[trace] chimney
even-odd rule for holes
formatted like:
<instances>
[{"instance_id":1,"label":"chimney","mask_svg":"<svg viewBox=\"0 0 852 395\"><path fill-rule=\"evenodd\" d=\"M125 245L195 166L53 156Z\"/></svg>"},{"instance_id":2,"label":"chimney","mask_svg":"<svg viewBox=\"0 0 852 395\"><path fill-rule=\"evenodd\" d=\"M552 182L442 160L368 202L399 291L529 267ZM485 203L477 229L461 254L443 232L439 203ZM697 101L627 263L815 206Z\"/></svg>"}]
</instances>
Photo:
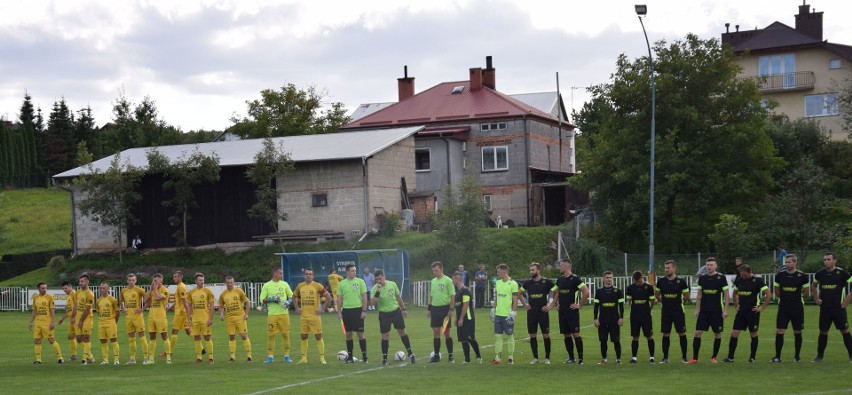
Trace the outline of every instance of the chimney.
<instances>
[{"instance_id":1,"label":"chimney","mask_svg":"<svg viewBox=\"0 0 852 395\"><path fill-rule=\"evenodd\" d=\"M809 5L804 2L799 7L799 13L795 17L795 30L812 38L822 41L823 39L823 12L811 12Z\"/></svg>"},{"instance_id":2,"label":"chimney","mask_svg":"<svg viewBox=\"0 0 852 395\"><path fill-rule=\"evenodd\" d=\"M470 68L470 90L475 91L481 89L483 85L483 71L481 67L474 68Z\"/></svg>"},{"instance_id":3,"label":"chimney","mask_svg":"<svg viewBox=\"0 0 852 395\"><path fill-rule=\"evenodd\" d=\"M492 65L492 56L486 56L486 68L482 72L483 85L496 91L496 71Z\"/></svg>"},{"instance_id":4,"label":"chimney","mask_svg":"<svg viewBox=\"0 0 852 395\"><path fill-rule=\"evenodd\" d=\"M407 68L407 64L404 68L404 78L398 78L398 97L400 102L414 95L414 77L408 77Z\"/></svg>"}]
</instances>

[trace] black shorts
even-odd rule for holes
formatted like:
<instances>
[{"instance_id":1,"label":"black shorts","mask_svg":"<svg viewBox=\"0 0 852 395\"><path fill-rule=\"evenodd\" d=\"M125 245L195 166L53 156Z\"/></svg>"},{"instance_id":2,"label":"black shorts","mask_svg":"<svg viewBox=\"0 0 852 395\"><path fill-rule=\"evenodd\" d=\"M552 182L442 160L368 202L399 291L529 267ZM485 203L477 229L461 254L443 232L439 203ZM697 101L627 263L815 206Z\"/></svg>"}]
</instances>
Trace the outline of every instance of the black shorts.
<instances>
[{"instance_id":1,"label":"black shorts","mask_svg":"<svg viewBox=\"0 0 852 395\"><path fill-rule=\"evenodd\" d=\"M527 312L527 320L528 334L536 334L539 327L542 334L549 334L549 313L541 311L533 312L535 308L533 308Z\"/></svg>"},{"instance_id":2,"label":"black shorts","mask_svg":"<svg viewBox=\"0 0 852 395\"><path fill-rule=\"evenodd\" d=\"M745 311L741 310L736 313L733 325L733 330L743 330L747 328L750 332L757 332L759 327L760 317L760 313L749 310Z\"/></svg>"},{"instance_id":3,"label":"black shorts","mask_svg":"<svg viewBox=\"0 0 852 395\"><path fill-rule=\"evenodd\" d=\"M359 307L357 308L342 309L342 317L344 326L347 332L364 332L364 319L361 318L362 308Z\"/></svg>"},{"instance_id":4,"label":"black shorts","mask_svg":"<svg viewBox=\"0 0 852 395\"><path fill-rule=\"evenodd\" d=\"M706 331L710 329L715 333L721 333L723 330L724 319L721 311L707 311L701 310L698 315L695 327L696 331Z\"/></svg>"},{"instance_id":5,"label":"black shorts","mask_svg":"<svg viewBox=\"0 0 852 395\"><path fill-rule=\"evenodd\" d=\"M431 310L431 317L430 328L442 328L444 324L444 320L448 315L450 310L450 306L449 305L445 306L432 306ZM447 328L452 327L452 319L448 319Z\"/></svg>"},{"instance_id":6,"label":"black shorts","mask_svg":"<svg viewBox=\"0 0 852 395\"><path fill-rule=\"evenodd\" d=\"M833 308L820 308L819 321L819 331L828 331L833 323L837 330L843 330L849 328L846 310L839 307Z\"/></svg>"},{"instance_id":7,"label":"black shorts","mask_svg":"<svg viewBox=\"0 0 852 395\"><path fill-rule=\"evenodd\" d=\"M603 342L607 341L608 337L611 342L616 342L620 341L620 328L617 321L612 321L608 322L604 321L600 321L600 325L598 329L599 340Z\"/></svg>"},{"instance_id":8,"label":"black shorts","mask_svg":"<svg viewBox=\"0 0 852 395\"><path fill-rule=\"evenodd\" d=\"M465 320L463 326L457 326L457 333L458 341L463 342L472 341L470 340L475 340L475 321L471 320Z\"/></svg>"},{"instance_id":9,"label":"black shorts","mask_svg":"<svg viewBox=\"0 0 852 395\"><path fill-rule=\"evenodd\" d=\"M633 316L632 314L630 318L631 334L632 337L638 337L640 334L640 328L645 338L653 336L652 326L652 319L650 313L645 315L641 315Z\"/></svg>"},{"instance_id":10,"label":"black shorts","mask_svg":"<svg viewBox=\"0 0 852 395\"><path fill-rule=\"evenodd\" d=\"M674 311L668 312L664 310L661 313L661 333L666 334L671 333L672 325L674 325L675 332L679 334L685 333L686 329L685 324L685 316L682 310L678 311Z\"/></svg>"},{"instance_id":11,"label":"black shorts","mask_svg":"<svg viewBox=\"0 0 852 395\"><path fill-rule=\"evenodd\" d=\"M560 310L558 314L559 320L560 334L567 334L580 333L580 320L579 311L568 308L564 310Z\"/></svg>"},{"instance_id":12,"label":"black shorts","mask_svg":"<svg viewBox=\"0 0 852 395\"><path fill-rule=\"evenodd\" d=\"M795 331L800 331L804 329L804 312L803 308L796 309L779 307L777 314L776 325L776 329L787 329L788 324L792 324L792 329Z\"/></svg>"},{"instance_id":13,"label":"black shorts","mask_svg":"<svg viewBox=\"0 0 852 395\"><path fill-rule=\"evenodd\" d=\"M405 323L401 308L391 312L379 312L379 319L380 333L389 333L393 324L393 329L405 329Z\"/></svg>"}]
</instances>

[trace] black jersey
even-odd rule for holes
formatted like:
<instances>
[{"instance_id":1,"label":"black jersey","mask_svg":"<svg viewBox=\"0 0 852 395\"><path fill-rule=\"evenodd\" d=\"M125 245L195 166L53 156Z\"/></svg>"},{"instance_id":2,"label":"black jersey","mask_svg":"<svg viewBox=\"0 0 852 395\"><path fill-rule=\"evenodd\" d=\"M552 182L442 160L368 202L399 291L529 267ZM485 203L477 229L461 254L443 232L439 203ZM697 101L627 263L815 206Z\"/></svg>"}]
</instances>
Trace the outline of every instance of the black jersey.
<instances>
[{"instance_id":1,"label":"black jersey","mask_svg":"<svg viewBox=\"0 0 852 395\"><path fill-rule=\"evenodd\" d=\"M617 320L623 318L624 300L623 292L619 289L614 287L601 287L596 290L594 297L594 318L601 321L612 322Z\"/></svg>"},{"instance_id":2,"label":"black jersey","mask_svg":"<svg viewBox=\"0 0 852 395\"><path fill-rule=\"evenodd\" d=\"M586 286L582 279L574 273L569 276L561 276L557 280L554 289L558 289L558 300L560 305L560 309L563 310L568 309L571 304L579 303L582 293L579 291Z\"/></svg>"},{"instance_id":3,"label":"black jersey","mask_svg":"<svg viewBox=\"0 0 852 395\"><path fill-rule=\"evenodd\" d=\"M551 280L541 277L538 282L531 279L524 282L519 292L523 293L527 293L527 303L531 306L531 311L538 312L542 312L541 309L549 303L548 296L555 285Z\"/></svg>"},{"instance_id":4,"label":"black jersey","mask_svg":"<svg viewBox=\"0 0 852 395\"><path fill-rule=\"evenodd\" d=\"M643 316L650 313L651 304L655 297L654 287L648 283L643 283L641 286L634 283L628 286L625 292L626 298L631 304L631 317Z\"/></svg>"},{"instance_id":5,"label":"black jersey","mask_svg":"<svg viewBox=\"0 0 852 395\"><path fill-rule=\"evenodd\" d=\"M804 301L802 297L802 293L803 289L807 288L809 284L808 276L799 270L789 274L786 270L776 274L773 285L779 288L780 292L777 296L779 299L779 308L790 308L794 307L799 308L803 307Z\"/></svg>"},{"instance_id":6,"label":"black jersey","mask_svg":"<svg viewBox=\"0 0 852 395\"><path fill-rule=\"evenodd\" d=\"M763 279L759 277L753 276L747 280L741 277L734 285L736 293L739 295L739 311L745 311L750 310L759 304L762 292L768 288Z\"/></svg>"},{"instance_id":7,"label":"black jersey","mask_svg":"<svg viewBox=\"0 0 852 395\"><path fill-rule=\"evenodd\" d=\"M849 273L844 270L839 268L834 268L836 269L830 272L824 268L815 274L814 282L819 288L819 296L822 302L821 308L831 308L840 307L845 294L846 289L852 281Z\"/></svg>"},{"instance_id":8,"label":"black jersey","mask_svg":"<svg viewBox=\"0 0 852 395\"><path fill-rule=\"evenodd\" d=\"M708 312L721 312L724 304L724 294L729 288L727 278L721 274L717 273L713 275L706 274L699 277L698 284L698 291L701 295L700 310Z\"/></svg>"},{"instance_id":9,"label":"black jersey","mask_svg":"<svg viewBox=\"0 0 852 395\"><path fill-rule=\"evenodd\" d=\"M474 315L473 302L469 288L465 286L457 290L454 297L454 304L456 316L456 320L461 319L462 315L463 305L466 301L468 304L467 314L465 316L465 321L469 321L474 319Z\"/></svg>"},{"instance_id":10,"label":"black jersey","mask_svg":"<svg viewBox=\"0 0 852 395\"><path fill-rule=\"evenodd\" d=\"M669 279L668 277L664 277L657 280L657 288L660 293L662 301L662 310L670 312L683 312L683 293L689 292L689 286L684 278L677 276L673 279Z\"/></svg>"}]
</instances>

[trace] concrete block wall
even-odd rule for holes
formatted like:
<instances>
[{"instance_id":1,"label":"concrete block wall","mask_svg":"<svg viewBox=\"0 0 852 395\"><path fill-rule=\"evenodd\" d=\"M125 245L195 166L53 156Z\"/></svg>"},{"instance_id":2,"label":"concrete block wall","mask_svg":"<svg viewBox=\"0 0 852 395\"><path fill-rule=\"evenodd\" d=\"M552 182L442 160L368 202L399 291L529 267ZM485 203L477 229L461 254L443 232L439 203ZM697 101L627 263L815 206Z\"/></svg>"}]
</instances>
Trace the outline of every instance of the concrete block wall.
<instances>
[{"instance_id":1,"label":"concrete block wall","mask_svg":"<svg viewBox=\"0 0 852 395\"><path fill-rule=\"evenodd\" d=\"M126 234L122 238L121 243L117 244L113 235L116 228L112 226L106 226L101 224L82 214L79 210L79 203L86 199L86 194L80 191L79 188L72 186L71 189L74 199L76 207L75 207L72 220L74 221L75 236L77 244L78 253L84 254L89 253L100 253L114 251L127 246Z\"/></svg>"},{"instance_id":2,"label":"concrete block wall","mask_svg":"<svg viewBox=\"0 0 852 395\"><path fill-rule=\"evenodd\" d=\"M278 203L288 215L288 220L279 223L279 230L336 230L351 234L350 230L363 229L363 205L362 166L360 160L312 162L296 163L294 170L279 179L277 184L282 193ZM319 207L312 207L312 197L313 193L327 193L327 206Z\"/></svg>"},{"instance_id":3,"label":"concrete block wall","mask_svg":"<svg viewBox=\"0 0 852 395\"><path fill-rule=\"evenodd\" d=\"M370 214L371 226L375 227L376 221L374 207L382 207L388 213L395 212L399 213L402 209L401 200L401 178L405 177L407 188L411 192L417 189L417 180L415 174L414 152L415 142L413 137L409 137L378 153L368 160L369 198L370 210L374 210Z\"/></svg>"}]
</instances>

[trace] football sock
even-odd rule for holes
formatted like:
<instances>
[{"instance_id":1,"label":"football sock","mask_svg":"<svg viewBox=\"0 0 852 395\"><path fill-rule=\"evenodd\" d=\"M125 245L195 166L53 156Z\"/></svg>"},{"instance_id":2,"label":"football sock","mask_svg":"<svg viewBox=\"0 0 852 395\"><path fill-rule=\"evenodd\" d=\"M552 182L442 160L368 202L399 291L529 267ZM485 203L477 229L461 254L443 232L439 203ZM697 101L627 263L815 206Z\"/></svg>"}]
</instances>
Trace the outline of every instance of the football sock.
<instances>
[{"instance_id":1,"label":"football sock","mask_svg":"<svg viewBox=\"0 0 852 395\"><path fill-rule=\"evenodd\" d=\"M177 341L179 336L176 334L172 334L170 340L171 340L170 347L170 354L174 354L174 350L176 346Z\"/></svg>"},{"instance_id":2,"label":"football sock","mask_svg":"<svg viewBox=\"0 0 852 395\"><path fill-rule=\"evenodd\" d=\"M621 354L622 352L620 340L616 340L614 343L614 348L616 356L616 359L621 359Z\"/></svg>"},{"instance_id":3,"label":"football sock","mask_svg":"<svg viewBox=\"0 0 852 395\"><path fill-rule=\"evenodd\" d=\"M780 334L776 333L775 340L775 356L776 358L780 358L782 352L784 340L784 334Z\"/></svg>"},{"instance_id":4,"label":"football sock","mask_svg":"<svg viewBox=\"0 0 852 395\"><path fill-rule=\"evenodd\" d=\"M142 343L143 357L146 358L153 357L153 353L149 353L149 342L147 337L145 337L144 333L138 336L139 338L140 336Z\"/></svg>"},{"instance_id":5,"label":"football sock","mask_svg":"<svg viewBox=\"0 0 852 395\"><path fill-rule=\"evenodd\" d=\"M550 358L551 348L551 341L549 337L545 337L543 340L544 344L545 356L546 360Z\"/></svg>"},{"instance_id":6,"label":"football sock","mask_svg":"<svg viewBox=\"0 0 852 395\"><path fill-rule=\"evenodd\" d=\"M474 339L469 339L470 346L471 346L477 358L481 358L480 350L479 348L478 341Z\"/></svg>"},{"instance_id":7,"label":"football sock","mask_svg":"<svg viewBox=\"0 0 852 395\"><path fill-rule=\"evenodd\" d=\"M164 351L169 357L172 353L171 352L171 345L170 340L167 335L167 338L163 340L164 344Z\"/></svg>"},{"instance_id":8,"label":"football sock","mask_svg":"<svg viewBox=\"0 0 852 395\"><path fill-rule=\"evenodd\" d=\"M712 359L713 358L716 358L721 347L721 338L714 338Z\"/></svg>"},{"instance_id":9,"label":"football sock","mask_svg":"<svg viewBox=\"0 0 852 395\"><path fill-rule=\"evenodd\" d=\"M680 346L682 353L682 358L685 359L687 354L687 337L684 335L680 335L679 338L680 342Z\"/></svg>"},{"instance_id":10,"label":"football sock","mask_svg":"<svg viewBox=\"0 0 852 395\"><path fill-rule=\"evenodd\" d=\"M235 358L236 347L236 343L235 339L233 340L229 339L228 344L229 354L231 358Z\"/></svg>"},{"instance_id":11,"label":"football sock","mask_svg":"<svg viewBox=\"0 0 852 395\"><path fill-rule=\"evenodd\" d=\"M662 347L663 357L664 359L668 359L669 352L670 346L670 336L664 336L662 342Z\"/></svg>"},{"instance_id":12,"label":"football sock","mask_svg":"<svg viewBox=\"0 0 852 395\"><path fill-rule=\"evenodd\" d=\"M71 338L73 339L69 339L70 349L70 353L75 356L77 355L77 351L78 345L76 338Z\"/></svg>"},{"instance_id":13,"label":"football sock","mask_svg":"<svg viewBox=\"0 0 852 395\"><path fill-rule=\"evenodd\" d=\"M302 359L306 359L308 354L308 339L301 339L300 344L301 353L301 357Z\"/></svg>"},{"instance_id":14,"label":"football sock","mask_svg":"<svg viewBox=\"0 0 852 395\"><path fill-rule=\"evenodd\" d=\"M212 337L211 340L207 340L205 341L206 345L207 355L209 360L213 360L214 350L213 342L212 341Z\"/></svg>"},{"instance_id":15,"label":"football sock","mask_svg":"<svg viewBox=\"0 0 852 395\"><path fill-rule=\"evenodd\" d=\"M499 361L503 346L503 336L502 334L498 334L496 335L495 348L495 359Z\"/></svg>"},{"instance_id":16,"label":"football sock","mask_svg":"<svg viewBox=\"0 0 852 395\"><path fill-rule=\"evenodd\" d=\"M54 341L51 345L58 359L60 359L62 358L62 354L61 349L58 342Z\"/></svg>"},{"instance_id":17,"label":"football sock","mask_svg":"<svg viewBox=\"0 0 852 395\"><path fill-rule=\"evenodd\" d=\"M105 363L109 361L109 352L108 347L109 347L107 343L102 343L100 344L102 355L102 359Z\"/></svg>"},{"instance_id":18,"label":"football sock","mask_svg":"<svg viewBox=\"0 0 852 395\"><path fill-rule=\"evenodd\" d=\"M324 354L325 348L324 339L319 339L318 341L317 339L317 344L318 352L321 358L324 358Z\"/></svg>"},{"instance_id":19,"label":"football sock","mask_svg":"<svg viewBox=\"0 0 852 395\"><path fill-rule=\"evenodd\" d=\"M736 350L738 341L738 337L732 337L730 338L729 347L729 351L728 358L730 359L734 359L735 352Z\"/></svg>"},{"instance_id":20,"label":"football sock","mask_svg":"<svg viewBox=\"0 0 852 395\"><path fill-rule=\"evenodd\" d=\"M461 341L465 360L465 362L470 362L470 344L466 341Z\"/></svg>"},{"instance_id":21,"label":"football sock","mask_svg":"<svg viewBox=\"0 0 852 395\"><path fill-rule=\"evenodd\" d=\"M449 337L447 337L446 339L445 337L445 342L446 346L449 356L452 356L454 350L453 349L453 338Z\"/></svg>"},{"instance_id":22,"label":"football sock","mask_svg":"<svg viewBox=\"0 0 852 395\"><path fill-rule=\"evenodd\" d=\"M196 359L199 360L202 358L202 350L203 348L200 340L194 340L194 344L196 353Z\"/></svg>"},{"instance_id":23,"label":"football sock","mask_svg":"<svg viewBox=\"0 0 852 395\"><path fill-rule=\"evenodd\" d=\"M753 336L751 339L751 354L749 354L749 359L754 359L755 356L757 356L757 345L760 340L757 336Z\"/></svg>"},{"instance_id":24,"label":"football sock","mask_svg":"<svg viewBox=\"0 0 852 395\"><path fill-rule=\"evenodd\" d=\"M137 341L135 337L131 337L130 339L129 337L129 356L130 358L135 360L137 351Z\"/></svg>"},{"instance_id":25,"label":"football sock","mask_svg":"<svg viewBox=\"0 0 852 395\"><path fill-rule=\"evenodd\" d=\"M347 352L350 357L351 357L353 352L354 346L354 340L350 339L346 341Z\"/></svg>"},{"instance_id":26,"label":"football sock","mask_svg":"<svg viewBox=\"0 0 852 395\"><path fill-rule=\"evenodd\" d=\"M582 338L578 336L574 340L576 344L577 353L578 359L583 359L583 343Z\"/></svg>"},{"instance_id":27,"label":"football sock","mask_svg":"<svg viewBox=\"0 0 852 395\"><path fill-rule=\"evenodd\" d=\"M601 340L600 343L600 348L602 359L607 359L607 348L608 350L607 341L605 340Z\"/></svg>"},{"instance_id":28,"label":"football sock","mask_svg":"<svg viewBox=\"0 0 852 395\"><path fill-rule=\"evenodd\" d=\"M852 358L852 335L848 332L844 334L843 335L843 341L848 353L849 357Z\"/></svg>"},{"instance_id":29,"label":"football sock","mask_svg":"<svg viewBox=\"0 0 852 395\"><path fill-rule=\"evenodd\" d=\"M803 338L801 333L797 334L794 334L795 348L795 358L799 359L800 355L801 347L803 342Z\"/></svg>"},{"instance_id":30,"label":"football sock","mask_svg":"<svg viewBox=\"0 0 852 395\"><path fill-rule=\"evenodd\" d=\"M822 357L827 346L827 333L826 335L820 334L818 338L818 343L817 356Z\"/></svg>"},{"instance_id":31,"label":"football sock","mask_svg":"<svg viewBox=\"0 0 852 395\"><path fill-rule=\"evenodd\" d=\"M247 358L251 358L252 354L251 347L251 343L250 338L247 338L243 340L243 344L245 351L247 355Z\"/></svg>"},{"instance_id":32,"label":"football sock","mask_svg":"<svg viewBox=\"0 0 852 395\"><path fill-rule=\"evenodd\" d=\"M650 357L654 357L655 353L655 340L653 339L649 339L648 342L648 347L650 355Z\"/></svg>"},{"instance_id":33,"label":"football sock","mask_svg":"<svg viewBox=\"0 0 852 395\"><path fill-rule=\"evenodd\" d=\"M693 359L698 359L700 347L701 347L701 338L699 337L694 337L693 342Z\"/></svg>"},{"instance_id":34,"label":"football sock","mask_svg":"<svg viewBox=\"0 0 852 395\"><path fill-rule=\"evenodd\" d=\"M366 339L359 339L359 344L360 350L362 351L362 355L365 359L366 358L367 348L367 343Z\"/></svg>"},{"instance_id":35,"label":"football sock","mask_svg":"<svg viewBox=\"0 0 852 395\"><path fill-rule=\"evenodd\" d=\"M41 361L42 359L41 355L42 353L42 345L40 344L35 344L34 347L35 357L35 361Z\"/></svg>"},{"instance_id":36,"label":"football sock","mask_svg":"<svg viewBox=\"0 0 852 395\"><path fill-rule=\"evenodd\" d=\"M535 359L538 359L539 355L538 354L538 344L537 337L531 337L530 339L530 343L532 354Z\"/></svg>"},{"instance_id":37,"label":"football sock","mask_svg":"<svg viewBox=\"0 0 852 395\"><path fill-rule=\"evenodd\" d=\"M635 358L637 357L639 346L639 341L637 340L632 340L631 343L631 349L632 357Z\"/></svg>"},{"instance_id":38,"label":"football sock","mask_svg":"<svg viewBox=\"0 0 852 395\"><path fill-rule=\"evenodd\" d=\"M148 356L148 360L154 360L157 355L156 352L156 344L157 344L156 340L149 342L148 350L149 350Z\"/></svg>"},{"instance_id":39,"label":"football sock","mask_svg":"<svg viewBox=\"0 0 852 395\"><path fill-rule=\"evenodd\" d=\"M574 348L573 339L570 335L564 338L564 342L566 350L569 355L569 359L573 360L574 358Z\"/></svg>"},{"instance_id":40,"label":"football sock","mask_svg":"<svg viewBox=\"0 0 852 395\"><path fill-rule=\"evenodd\" d=\"M440 351L440 338L433 338L433 350L436 356L437 355L438 355Z\"/></svg>"},{"instance_id":41,"label":"football sock","mask_svg":"<svg viewBox=\"0 0 852 395\"><path fill-rule=\"evenodd\" d=\"M116 340L115 342L111 342L115 361L119 361L120 355L120 346L118 342Z\"/></svg>"},{"instance_id":42,"label":"football sock","mask_svg":"<svg viewBox=\"0 0 852 395\"><path fill-rule=\"evenodd\" d=\"M410 341L408 335L404 335L406 336L401 336L401 340L405 348L409 355L410 355L413 353L411 349Z\"/></svg>"},{"instance_id":43,"label":"football sock","mask_svg":"<svg viewBox=\"0 0 852 395\"><path fill-rule=\"evenodd\" d=\"M382 339L381 342L381 348L382 352L383 360L386 360L387 358L388 351L389 347L389 340Z\"/></svg>"},{"instance_id":44,"label":"football sock","mask_svg":"<svg viewBox=\"0 0 852 395\"><path fill-rule=\"evenodd\" d=\"M515 347L515 339L513 334L507 336L508 338L507 348L508 354L508 358L513 360L513 356Z\"/></svg>"}]
</instances>

